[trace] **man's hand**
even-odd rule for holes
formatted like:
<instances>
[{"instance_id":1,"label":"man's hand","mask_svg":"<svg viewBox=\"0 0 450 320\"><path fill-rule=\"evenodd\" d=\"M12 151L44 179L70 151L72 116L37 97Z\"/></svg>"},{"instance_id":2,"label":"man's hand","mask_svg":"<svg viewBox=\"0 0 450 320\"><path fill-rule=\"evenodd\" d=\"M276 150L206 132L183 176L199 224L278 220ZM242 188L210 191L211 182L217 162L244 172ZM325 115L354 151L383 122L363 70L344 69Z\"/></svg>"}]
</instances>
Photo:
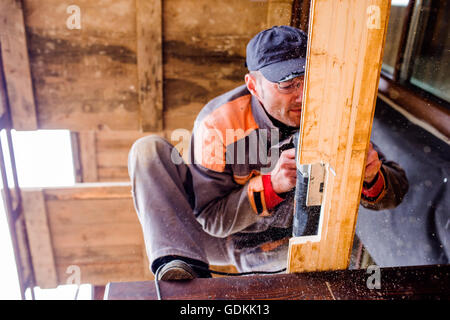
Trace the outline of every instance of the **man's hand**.
<instances>
[{"instance_id":1,"label":"man's hand","mask_svg":"<svg viewBox=\"0 0 450 320\"><path fill-rule=\"evenodd\" d=\"M282 152L280 157L271 173L271 181L273 190L278 194L280 194L288 191L295 187L297 174L296 168L295 153L295 148L291 148L286 150Z\"/></svg>"},{"instance_id":2,"label":"man's hand","mask_svg":"<svg viewBox=\"0 0 450 320\"><path fill-rule=\"evenodd\" d=\"M380 169L382 164L380 160L379 159L377 151L373 149L373 147L372 143L370 143L367 157L365 171L364 178L364 182L369 183L373 180Z\"/></svg>"}]
</instances>

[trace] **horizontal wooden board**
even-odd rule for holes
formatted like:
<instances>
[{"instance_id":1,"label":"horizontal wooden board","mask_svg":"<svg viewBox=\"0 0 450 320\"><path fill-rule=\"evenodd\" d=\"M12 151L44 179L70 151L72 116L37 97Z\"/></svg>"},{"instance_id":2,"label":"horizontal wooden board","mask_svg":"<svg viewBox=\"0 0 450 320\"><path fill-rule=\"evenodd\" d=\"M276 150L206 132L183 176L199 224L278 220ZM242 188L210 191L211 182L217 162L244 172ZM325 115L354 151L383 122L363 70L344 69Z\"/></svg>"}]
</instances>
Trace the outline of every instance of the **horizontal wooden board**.
<instances>
[{"instance_id":1,"label":"horizontal wooden board","mask_svg":"<svg viewBox=\"0 0 450 320\"><path fill-rule=\"evenodd\" d=\"M160 292L163 299L168 300L212 300L354 300L419 300L423 299L446 300L450 299L450 265L429 266L381 268L377 271L381 273L381 288L369 288L368 283L372 284L375 270L371 272L365 269L307 273L236 277L228 277L216 279L196 279L189 281L160 281ZM113 283L108 284L106 300L157 300L155 285L151 282L143 282ZM230 303L225 301L224 305Z\"/></svg>"},{"instance_id":2,"label":"horizontal wooden board","mask_svg":"<svg viewBox=\"0 0 450 320\"><path fill-rule=\"evenodd\" d=\"M142 262L143 259L142 254L142 245L117 245L115 246L99 246L79 247L81 246L73 247L55 248L55 259L59 265L67 264L66 265L74 264L72 265L107 263L123 263L130 262L128 263Z\"/></svg>"},{"instance_id":3,"label":"horizontal wooden board","mask_svg":"<svg viewBox=\"0 0 450 320\"><path fill-rule=\"evenodd\" d=\"M81 283L86 283L94 285L104 285L112 281L122 282L129 281L139 281L143 279L151 280L151 278L145 275L143 271L142 264L139 262L125 262L123 263L115 263L93 264L79 264L80 272L80 279ZM61 284L65 284L71 274L66 273L67 269L70 266L66 264L57 264L57 269L58 277L62 280Z\"/></svg>"},{"instance_id":4,"label":"horizontal wooden board","mask_svg":"<svg viewBox=\"0 0 450 320\"><path fill-rule=\"evenodd\" d=\"M127 181L131 178L129 178L128 167L116 166L118 167L106 167L108 168L102 167L98 167L98 181L110 182L111 181Z\"/></svg>"},{"instance_id":5,"label":"horizontal wooden board","mask_svg":"<svg viewBox=\"0 0 450 320\"><path fill-rule=\"evenodd\" d=\"M137 222L137 218L135 214L133 203L131 199L98 199L83 200L77 199L79 200L68 200L62 201L48 200L46 203L49 218L53 223L57 223L63 225L68 224L70 226L77 224L89 225L113 222L118 224L123 223Z\"/></svg>"}]
</instances>

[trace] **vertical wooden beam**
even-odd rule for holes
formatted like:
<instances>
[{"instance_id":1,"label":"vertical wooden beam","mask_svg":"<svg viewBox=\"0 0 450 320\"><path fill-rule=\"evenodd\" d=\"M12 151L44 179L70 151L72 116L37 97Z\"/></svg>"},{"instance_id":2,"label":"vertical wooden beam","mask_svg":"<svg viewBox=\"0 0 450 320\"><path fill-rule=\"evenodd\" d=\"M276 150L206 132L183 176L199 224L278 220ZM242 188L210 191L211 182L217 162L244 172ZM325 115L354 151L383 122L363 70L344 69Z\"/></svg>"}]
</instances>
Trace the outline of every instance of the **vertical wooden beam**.
<instances>
[{"instance_id":1,"label":"vertical wooden beam","mask_svg":"<svg viewBox=\"0 0 450 320\"><path fill-rule=\"evenodd\" d=\"M390 0L350 0L346 1L324 0L313 0L311 4L308 51L300 139L299 164L326 163L327 172L318 237L302 237L290 239L288 263L288 272L342 269L348 267L361 192L365 159L369 143L377 90L382 60L383 50L390 7Z\"/></svg>"},{"instance_id":2,"label":"vertical wooden beam","mask_svg":"<svg viewBox=\"0 0 450 320\"><path fill-rule=\"evenodd\" d=\"M292 9L291 26L292 26L296 27L308 33L309 17L310 6L311 0L294 0L292 7Z\"/></svg>"},{"instance_id":3,"label":"vertical wooden beam","mask_svg":"<svg viewBox=\"0 0 450 320\"><path fill-rule=\"evenodd\" d=\"M82 172L81 157L81 152L79 144L79 136L78 132L72 132L71 130L70 134L71 144L72 154L72 158L74 166L74 168L75 182L78 183L83 182Z\"/></svg>"},{"instance_id":4,"label":"vertical wooden beam","mask_svg":"<svg viewBox=\"0 0 450 320\"><path fill-rule=\"evenodd\" d=\"M19 130L36 130L38 126L35 101L30 68L25 29L22 5L22 1L12 0L2 0L0 3L0 37L6 82L13 128Z\"/></svg>"},{"instance_id":5,"label":"vertical wooden beam","mask_svg":"<svg viewBox=\"0 0 450 320\"><path fill-rule=\"evenodd\" d=\"M45 202L43 192L40 188L32 191L22 192L23 209L30 246L36 281L37 285L42 288L55 288L58 284L58 280L55 263L47 215Z\"/></svg>"},{"instance_id":6,"label":"vertical wooden beam","mask_svg":"<svg viewBox=\"0 0 450 320\"><path fill-rule=\"evenodd\" d=\"M98 180L97 160L96 143L96 131L83 131L78 133L79 155L81 162L82 182L97 182Z\"/></svg>"},{"instance_id":7,"label":"vertical wooden beam","mask_svg":"<svg viewBox=\"0 0 450 320\"><path fill-rule=\"evenodd\" d=\"M269 0L268 7L267 22L267 26L270 27L278 25L291 25L292 8L293 0Z\"/></svg>"},{"instance_id":8,"label":"vertical wooden beam","mask_svg":"<svg viewBox=\"0 0 450 320\"><path fill-rule=\"evenodd\" d=\"M162 33L162 4L161 0L136 0L136 6L137 14L136 18L137 24L137 59L139 92L139 101L141 113L140 126L142 131L147 132L161 131L163 128L163 88Z\"/></svg>"}]
</instances>

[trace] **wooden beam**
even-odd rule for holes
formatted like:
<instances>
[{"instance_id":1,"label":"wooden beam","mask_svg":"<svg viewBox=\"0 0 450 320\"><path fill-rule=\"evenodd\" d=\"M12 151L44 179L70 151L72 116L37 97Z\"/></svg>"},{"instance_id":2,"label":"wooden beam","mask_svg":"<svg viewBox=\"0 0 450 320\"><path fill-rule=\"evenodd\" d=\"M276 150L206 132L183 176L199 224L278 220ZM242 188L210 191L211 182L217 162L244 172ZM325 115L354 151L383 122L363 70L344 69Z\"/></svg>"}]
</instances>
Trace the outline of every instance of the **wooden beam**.
<instances>
[{"instance_id":1,"label":"wooden beam","mask_svg":"<svg viewBox=\"0 0 450 320\"><path fill-rule=\"evenodd\" d=\"M229 277L212 279L196 279L189 281L159 281L162 299L199 300L233 300L237 299L248 300L253 299L264 300L268 299L277 300L293 299L298 300L309 300L313 299L330 300L365 300L369 299L380 300L445 299L450 298L450 265L428 266L411 267L381 268L377 271L364 269L298 274L289 274L262 276ZM157 299L154 282L130 282L128 283L109 283L106 290L105 299L112 300L153 300ZM381 277L379 289L372 287L374 283L369 277L373 276L378 271Z\"/></svg>"},{"instance_id":2,"label":"wooden beam","mask_svg":"<svg viewBox=\"0 0 450 320\"><path fill-rule=\"evenodd\" d=\"M444 141L450 144L450 109L446 106L426 97L411 89L396 82L382 75L380 79L378 94L380 98L408 118L412 122L422 127Z\"/></svg>"},{"instance_id":3,"label":"wooden beam","mask_svg":"<svg viewBox=\"0 0 450 320\"><path fill-rule=\"evenodd\" d=\"M53 247L51 239L44 196L42 190L36 190L29 192L22 192L22 199L23 211L25 218L27 232L29 241L35 276L36 281L36 285L42 288L52 288L56 287L58 283L58 279L53 251Z\"/></svg>"},{"instance_id":4,"label":"wooden beam","mask_svg":"<svg viewBox=\"0 0 450 320\"><path fill-rule=\"evenodd\" d=\"M0 38L7 91L9 99L12 124L13 128L19 130L36 130L38 127L36 112L36 107L30 68L24 19L22 5L22 1L12 0L5 0L0 2Z\"/></svg>"},{"instance_id":5,"label":"wooden beam","mask_svg":"<svg viewBox=\"0 0 450 320\"><path fill-rule=\"evenodd\" d=\"M98 182L97 162L96 141L96 131L83 131L78 133L78 138L81 164L82 180L84 182Z\"/></svg>"},{"instance_id":6,"label":"wooden beam","mask_svg":"<svg viewBox=\"0 0 450 320\"><path fill-rule=\"evenodd\" d=\"M325 163L327 168L325 188L318 235L309 238L297 237L290 239L288 262L288 272L344 269L348 267L361 192L365 159L369 143L384 44L390 6L390 0L361 0L341 1L327 0L319 1L313 0L311 4L308 51L302 111L302 117L298 160L300 164Z\"/></svg>"},{"instance_id":7,"label":"wooden beam","mask_svg":"<svg viewBox=\"0 0 450 320\"><path fill-rule=\"evenodd\" d=\"M297 27L298 28L308 33L309 17L310 3L312 2L309 0L294 0L292 9L291 26Z\"/></svg>"},{"instance_id":8,"label":"wooden beam","mask_svg":"<svg viewBox=\"0 0 450 320\"><path fill-rule=\"evenodd\" d=\"M137 61L139 100L141 115L140 119L141 123L141 130L145 132L160 131L163 129L163 91L162 30L162 5L161 0L136 0L137 22Z\"/></svg>"},{"instance_id":9,"label":"wooden beam","mask_svg":"<svg viewBox=\"0 0 450 320\"><path fill-rule=\"evenodd\" d=\"M293 0L269 0L268 6L267 23L267 27L282 25L290 25L291 23L292 10Z\"/></svg>"}]
</instances>

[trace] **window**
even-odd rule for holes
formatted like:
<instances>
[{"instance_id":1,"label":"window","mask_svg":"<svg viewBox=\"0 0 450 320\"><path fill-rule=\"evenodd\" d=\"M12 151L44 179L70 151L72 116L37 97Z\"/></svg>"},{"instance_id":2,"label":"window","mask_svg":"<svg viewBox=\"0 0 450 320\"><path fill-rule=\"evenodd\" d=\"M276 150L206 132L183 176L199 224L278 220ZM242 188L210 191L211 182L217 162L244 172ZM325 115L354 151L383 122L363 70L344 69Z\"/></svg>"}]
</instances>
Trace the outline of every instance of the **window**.
<instances>
[{"instance_id":1,"label":"window","mask_svg":"<svg viewBox=\"0 0 450 320\"><path fill-rule=\"evenodd\" d=\"M402 34L402 30L404 23L408 11L406 6L409 4L408 0L404 1L392 1L389 20L385 46L384 51L384 57L382 67L382 71L387 74L391 77L394 73L396 63L399 52Z\"/></svg>"},{"instance_id":2,"label":"window","mask_svg":"<svg viewBox=\"0 0 450 320\"><path fill-rule=\"evenodd\" d=\"M450 16L450 1L432 0L392 0L390 16L386 38L382 68L382 75L400 84L433 99L449 108L450 96L450 75L448 71L450 66L450 40L449 36Z\"/></svg>"},{"instance_id":3,"label":"window","mask_svg":"<svg viewBox=\"0 0 450 320\"><path fill-rule=\"evenodd\" d=\"M411 60L409 81L412 84L450 103L450 38L448 33L450 25L450 1L434 1L424 1L420 11L419 21L416 32L419 35L416 40L413 56Z\"/></svg>"}]
</instances>

